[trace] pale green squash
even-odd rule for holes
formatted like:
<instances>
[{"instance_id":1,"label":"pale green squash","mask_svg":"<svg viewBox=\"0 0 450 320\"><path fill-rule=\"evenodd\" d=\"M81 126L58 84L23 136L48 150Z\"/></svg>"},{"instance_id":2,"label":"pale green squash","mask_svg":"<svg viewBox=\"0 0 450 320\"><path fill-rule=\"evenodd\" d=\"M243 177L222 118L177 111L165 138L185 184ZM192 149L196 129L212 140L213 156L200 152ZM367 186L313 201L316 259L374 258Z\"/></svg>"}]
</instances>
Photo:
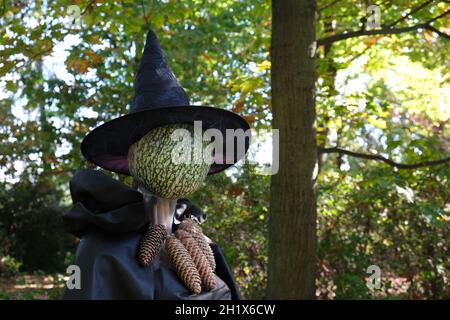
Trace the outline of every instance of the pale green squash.
<instances>
[{"instance_id":1,"label":"pale green squash","mask_svg":"<svg viewBox=\"0 0 450 320\"><path fill-rule=\"evenodd\" d=\"M198 131L194 136L194 128L192 125L184 124L182 125L169 125L153 129L142 138L131 146L128 153L128 161L130 174L136 179L137 183L152 193L163 198L180 198L190 194L199 188L206 177L211 163L203 160L203 153L210 150L207 145L209 142L202 141L202 134ZM178 139L174 139L172 135L176 129L187 129L181 135L179 130L177 134ZM180 150L180 140L186 142ZM174 151L185 151L180 153ZM184 158L185 162L180 163Z\"/></svg>"}]
</instances>

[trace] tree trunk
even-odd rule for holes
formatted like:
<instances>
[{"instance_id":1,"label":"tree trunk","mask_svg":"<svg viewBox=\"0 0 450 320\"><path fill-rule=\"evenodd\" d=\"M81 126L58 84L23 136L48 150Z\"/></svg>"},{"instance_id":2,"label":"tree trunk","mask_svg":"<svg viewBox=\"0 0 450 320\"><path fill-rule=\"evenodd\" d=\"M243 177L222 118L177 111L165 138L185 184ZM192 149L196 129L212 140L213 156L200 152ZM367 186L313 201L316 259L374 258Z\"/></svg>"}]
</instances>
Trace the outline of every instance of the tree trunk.
<instances>
[{"instance_id":1,"label":"tree trunk","mask_svg":"<svg viewBox=\"0 0 450 320\"><path fill-rule=\"evenodd\" d=\"M271 211L269 237L268 298L281 299L315 299L316 257L316 216L315 171L317 159L315 136L315 61L311 51L315 41L315 0L272 0L272 37L271 56L273 129L279 129L279 172L272 177L271 190Z\"/></svg>"}]
</instances>

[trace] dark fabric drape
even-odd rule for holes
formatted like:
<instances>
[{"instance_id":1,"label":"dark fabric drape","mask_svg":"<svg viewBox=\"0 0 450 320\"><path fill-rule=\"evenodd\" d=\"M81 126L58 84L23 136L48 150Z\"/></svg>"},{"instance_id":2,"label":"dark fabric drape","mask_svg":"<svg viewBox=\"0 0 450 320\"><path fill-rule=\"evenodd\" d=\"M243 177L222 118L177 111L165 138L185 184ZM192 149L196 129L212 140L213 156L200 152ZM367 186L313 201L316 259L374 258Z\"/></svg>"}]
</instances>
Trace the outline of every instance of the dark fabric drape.
<instances>
[{"instance_id":1,"label":"dark fabric drape","mask_svg":"<svg viewBox=\"0 0 450 320\"><path fill-rule=\"evenodd\" d=\"M204 300L241 299L238 290L226 261L217 244L213 243L211 245L216 261L216 289L209 291L204 291L198 295L191 294L178 277L170 264L166 251L161 249L160 256L155 259L150 266L143 268L137 262L136 255L139 242L150 221L152 213L145 209L154 207L145 201L156 201L156 199L145 200L141 193L113 179L99 171L89 170L78 170L70 182L70 189L73 201L73 207L62 216L66 230L81 239L76 254L74 264L80 267L81 275L81 289L66 289L63 298L68 299L196 299Z\"/></svg>"}]
</instances>

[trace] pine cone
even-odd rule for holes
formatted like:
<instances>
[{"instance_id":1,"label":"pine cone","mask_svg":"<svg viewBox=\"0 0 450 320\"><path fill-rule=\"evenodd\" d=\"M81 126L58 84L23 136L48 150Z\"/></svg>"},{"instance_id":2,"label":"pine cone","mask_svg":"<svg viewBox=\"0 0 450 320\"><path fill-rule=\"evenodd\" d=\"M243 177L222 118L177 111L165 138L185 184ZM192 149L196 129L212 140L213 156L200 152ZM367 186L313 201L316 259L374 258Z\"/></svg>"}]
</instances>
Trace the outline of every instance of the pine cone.
<instances>
[{"instance_id":1,"label":"pine cone","mask_svg":"<svg viewBox=\"0 0 450 320\"><path fill-rule=\"evenodd\" d=\"M146 232L143 238L141 239L138 252L138 261L140 265L145 267L149 265L154 258L159 252L162 243L167 234L166 227L163 225L155 225L150 227Z\"/></svg>"},{"instance_id":2,"label":"pine cone","mask_svg":"<svg viewBox=\"0 0 450 320\"><path fill-rule=\"evenodd\" d=\"M184 219L180 224L178 230L182 230L186 231L191 234L191 235L197 242L200 248L208 260L210 264L212 271L215 272L216 265L213 252L210 246L205 238L201 229L199 225L194 221L190 219Z\"/></svg>"},{"instance_id":3,"label":"pine cone","mask_svg":"<svg viewBox=\"0 0 450 320\"><path fill-rule=\"evenodd\" d=\"M198 245L206 257L208 261L213 272L215 272L216 266L214 255L214 254L209 244L205 238L203 234L192 233L191 235L196 241Z\"/></svg>"},{"instance_id":4,"label":"pine cone","mask_svg":"<svg viewBox=\"0 0 450 320\"><path fill-rule=\"evenodd\" d=\"M193 293L198 294L201 292L201 278L189 253L182 243L176 238L176 237L172 236L166 240L165 246L171 260L172 265L174 266L178 275L183 282Z\"/></svg>"},{"instance_id":5,"label":"pine cone","mask_svg":"<svg viewBox=\"0 0 450 320\"><path fill-rule=\"evenodd\" d=\"M195 265L198 271L204 287L208 290L214 289L216 284L214 274L211 268L210 264L208 260L200 248L196 240L187 232L183 230L177 230L175 235L181 242L185 247L190 254Z\"/></svg>"},{"instance_id":6,"label":"pine cone","mask_svg":"<svg viewBox=\"0 0 450 320\"><path fill-rule=\"evenodd\" d=\"M203 234L201 229L199 225L193 220L188 218L181 221L181 222L178 229L184 230L192 234L193 233L199 233Z\"/></svg>"}]
</instances>

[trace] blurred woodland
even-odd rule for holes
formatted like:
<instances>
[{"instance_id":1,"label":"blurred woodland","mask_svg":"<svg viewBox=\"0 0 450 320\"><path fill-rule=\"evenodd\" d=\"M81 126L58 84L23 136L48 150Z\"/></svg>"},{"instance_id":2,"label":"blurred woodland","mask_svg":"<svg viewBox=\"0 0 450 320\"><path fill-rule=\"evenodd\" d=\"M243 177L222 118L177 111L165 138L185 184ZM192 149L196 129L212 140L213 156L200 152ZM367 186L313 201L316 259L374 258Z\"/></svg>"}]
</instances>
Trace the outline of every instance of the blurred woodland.
<instances>
[{"instance_id":1,"label":"blurred woodland","mask_svg":"<svg viewBox=\"0 0 450 320\"><path fill-rule=\"evenodd\" d=\"M272 125L271 69L272 3L267 0L173 0L3 1L0 7L0 299L25 299L58 298L67 266L72 262L77 240L64 231L60 215L71 205L68 181L79 168L96 168L82 157L79 144L89 131L102 123L127 113L133 93L133 80L143 48L145 34L150 26L155 30L171 66L193 103L225 108L244 116L254 129L270 129ZM318 299L449 299L450 256L449 251L450 180L449 35L449 1L383 0L375 1L317 0L315 27L315 93L317 161L317 236L315 293ZM271 176L257 174L257 164L245 163L230 171L209 177L202 188L191 197L208 215L204 231L221 246L245 298L266 298L269 246L268 225L271 214ZM371 290L366 286L369 265L378 265L382 271L381 289ZM380 27L367 28L367 8L372 3L380 9ZM127 183L131 183L130 178L104 171ZM27 285L33 276L40 285Z\"/></svg>"}]
</instances>

